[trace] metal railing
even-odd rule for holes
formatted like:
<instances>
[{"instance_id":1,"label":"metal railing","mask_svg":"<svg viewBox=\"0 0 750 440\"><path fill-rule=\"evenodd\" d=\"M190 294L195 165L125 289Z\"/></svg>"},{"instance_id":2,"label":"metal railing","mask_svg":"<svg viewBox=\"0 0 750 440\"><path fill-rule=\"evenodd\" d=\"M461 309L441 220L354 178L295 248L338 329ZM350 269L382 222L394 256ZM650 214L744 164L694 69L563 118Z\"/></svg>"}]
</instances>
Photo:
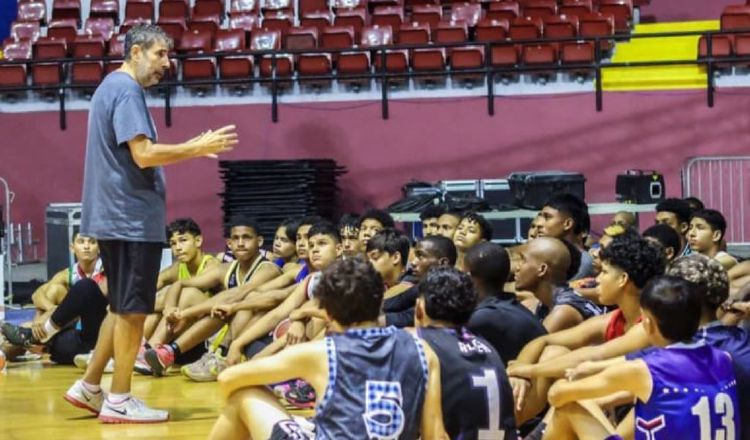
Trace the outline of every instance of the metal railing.
<instances>
[{"instance_id":1,"label":"metal railing","mask_svg":"<svg viewBox=\"0 0 750 440\"><path fill-rule=\"evenodd\" d=\"M162 91L165 104L165 124L171 127L172 88L179 86L250 86L254 84L268 84L271 92L271 118L274 123L279 119L278 100L282 84L292 81L308 82L342 80L377 80L381 82L381 114L383 119L389 119L389 83L397 79L448 77L452 75L461 76L477 75L483 77L486 84L487 111L490 116L495 115L495 78L532 73L567 72L591 72L594 77L595 107L597 111L603 111L603 96L602 73L604 69L686 65L705 66L707 72L706 87L708 107L714 107L716 91L714 73L718 66L737 63L750 63L750 56L713 57L713 36L720 35L750 34L750 28L727 31L698 31L640 34L617 34L613 36L510 40L491 42L434 43L415 45L396 45L334 49L322 48L299 50L251 50L231 52L214 52L188 55L180 54L169 56L174 60L190 60L211 59L218 63L223 57L250 56L254 58L253 67L261 59L270 57L271 65L270 76L264 77L259 74L241 78L211 78L187 81L168 77L157 86ZM706 35L707 56L692 59L628 62L614 62L602 58L602 47L605 42L614 43L635 39L696 36ZM453 70L447 68L431 71L417 71L393 72L387 70L386 59L389 53L402 50L476 48L484 49L484 65L478 68ZM594 60L589 63L572 63L536 64L532 65L520 63L512 66L497 66L492 63L492 47L575 43L594 43ZM375 62L365 74L340 74L334 70L327 75L294 75L294 69L290 76L278 76L278 60L291 56L323 54L349 54L368 53L380 58L380 67L375 69ZM0 86L0 94L31 91L56 92L59 103L61 129L66 129L66 90L92 90L98 84L72 84L70 78L65 78L65 68L73 63L92 62L120 62L122 58L101 57L33 60L0 61L0 66L59 64L62 83L49 85Z\"/></svg>"},{"instance_id":2,"label":"metal railing","mask_svg":"<svg viewBox=\"0 0 750 440\"><path fill-rule=\"evenodd\" d=\"M750 220L746 214L750 212L750 156L703 156L688 159L682 169L683 187L683 197L696 196L705 203L706 207L718 210L726 216L727 228L725 235L726 241L738 245L750 245Z\"/></svg>"}]
</instances>

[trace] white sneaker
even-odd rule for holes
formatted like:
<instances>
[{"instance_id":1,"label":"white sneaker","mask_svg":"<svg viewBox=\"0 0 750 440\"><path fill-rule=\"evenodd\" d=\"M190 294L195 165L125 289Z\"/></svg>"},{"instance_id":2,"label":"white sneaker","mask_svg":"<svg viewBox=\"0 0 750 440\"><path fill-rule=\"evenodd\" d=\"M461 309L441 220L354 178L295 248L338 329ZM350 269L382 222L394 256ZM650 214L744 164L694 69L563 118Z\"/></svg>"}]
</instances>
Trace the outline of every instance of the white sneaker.
<instances>
[{"instance_id":1,"label":"white sneaker","mask_svg":"<svg viewBox=\"0 0 750 440\"><path fill-rule=\"evenodd\" d=\"M118 404L112 404L109 400L105 400L98 417L102 423L112 423L116 424L125 423L155 423L166 422L169 418L169 413L166 411L153 409L146 406L144 402L133 397L131 397Z\"/></svg>"},{"instance_id":2,"label":"white sneaker","mask_svg":"<svg viewBox=\"0 0 750 440\"><path fill-rule=\"evenodd\" d=\"M74 358L74 362L75 366L82 370L86 370L91 361L94 352L92 351L88 353L76 355ZM113 373L114 369L114 361L111 357L107 363L102 373L108 374Z\"/></svg>"},{"instance_id":3,"label":"white sneaker","mask_svg":"<svg viewBox=\"0 0 750 440\"><path fill-rule=\"evenodd\" d=\"M81 380L77 380L67 391L64 396L64 399L74 406L80 408L85 409L95 414L99 414L102 408L103 402L106 396L104 392L100 390L98 393L92 393L86 389Z\"/></svg>"}]
</instances>

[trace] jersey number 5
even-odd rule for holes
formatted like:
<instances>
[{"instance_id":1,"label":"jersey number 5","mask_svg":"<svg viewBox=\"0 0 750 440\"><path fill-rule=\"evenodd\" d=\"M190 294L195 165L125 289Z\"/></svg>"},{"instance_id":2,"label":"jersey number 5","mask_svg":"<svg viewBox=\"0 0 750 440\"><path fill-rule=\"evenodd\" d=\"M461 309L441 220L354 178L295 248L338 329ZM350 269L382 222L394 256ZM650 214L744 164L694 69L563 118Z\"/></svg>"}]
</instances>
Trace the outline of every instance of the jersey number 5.
<instances>
[{"instance_id":1,"label":"jersey number 5","mask_svg":"<svg viewBox=\"0 0 750 440\"><path fill-rule=\"evenodd\" d=\"M478 432L478 440L492 440L503 439L505 435L505 431L500 428L500 397L499 386L495 370L491 369L484 369L482 375L477 375L471 376L473 386L477 388L485 388L487 398L488 410L488 416L489 424L488 429L480 429Z\"/></svg>"},{"instance_id":2,"label":"jersey number 5","mask_svg":"<svg viewBox=\"0 0 750 440\"><path fill-rule=\"evenodd\" d=\"M702 397L697 404L692 407L692 414L699 418L700 428L700 440L735 440L734 406L731 397L725 393L718 393L715 397L714 401L713 412L707 395ZM711 436L713 431L711 422L712 414L722 416L721 421L722 428L716 429L715 438Z\"/></svg>"},{"instance_id":3,"label":"jersey number 5","mask_svg":"<svg viewBox=\"0 0 750 440\"><path fill-rule=\"evenodd\" d=\"M366 381L366 412L362 416L364 420L369 439L376 440L389 440L396 439L402 432L404 428L405 420L402 404L403 400L401 386L400 382L376 381Z\"/></svg>"}]
</instances>

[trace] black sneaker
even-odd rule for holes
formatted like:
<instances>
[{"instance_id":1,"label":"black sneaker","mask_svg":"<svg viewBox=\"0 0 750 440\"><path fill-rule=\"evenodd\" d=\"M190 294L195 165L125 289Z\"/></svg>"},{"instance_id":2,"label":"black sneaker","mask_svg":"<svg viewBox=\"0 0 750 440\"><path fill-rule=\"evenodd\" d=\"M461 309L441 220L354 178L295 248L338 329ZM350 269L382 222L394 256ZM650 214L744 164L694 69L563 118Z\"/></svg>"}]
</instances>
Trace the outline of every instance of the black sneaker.
<instances>
[{"instance_id":1,"label":"black sneaker","mask_svg":"<svg viewBox=\"0 0 750 440\"><path fill-rule=\"evenodd\" d=\"M0 327L0 331L11 344L28 348L32 346L41 344L33 335L33 331L29 328L22 327L6 322L4 322Z\"/></svg>"}]
</instances>

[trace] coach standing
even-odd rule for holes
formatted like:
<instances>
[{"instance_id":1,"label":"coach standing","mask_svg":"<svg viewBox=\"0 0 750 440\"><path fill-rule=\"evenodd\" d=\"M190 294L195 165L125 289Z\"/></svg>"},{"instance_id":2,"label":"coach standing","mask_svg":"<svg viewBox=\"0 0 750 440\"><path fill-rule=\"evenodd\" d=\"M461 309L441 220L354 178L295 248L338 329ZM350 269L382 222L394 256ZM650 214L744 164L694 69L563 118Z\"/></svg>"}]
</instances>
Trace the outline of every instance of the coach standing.
<instances>
[{"instance_id":1,"label":"coach standing","mask_svg":"<svg viewBox=\"0 0 750 440\"><path fill-rule=\"evenodd\" d=\"M103 423L149 423L166 421L170 415L165 411L151 409L130 394L132 370L142 338L144 319L154 308L156 283L160 264L162 244L165 240L165 179L161 166L196 157L210 156L231 150L238 141L234 125L207 132L184 143L172 145L156 143L156 131L145 101L145 89L158 83L170 65L168 53L173 41L159 28L152 25L140 25L130 29L125 38L125 61L121 68L106 77L93 95L89 113L83 189L81 233L98 239L108 282L110 313L102 325L94 354L82 380L78 380L66 393L65 399L73 405L97 413ZM113 355L115 364L110 393L105 396L99 385L104 367Z\"/></svg>"}]
</instances>

